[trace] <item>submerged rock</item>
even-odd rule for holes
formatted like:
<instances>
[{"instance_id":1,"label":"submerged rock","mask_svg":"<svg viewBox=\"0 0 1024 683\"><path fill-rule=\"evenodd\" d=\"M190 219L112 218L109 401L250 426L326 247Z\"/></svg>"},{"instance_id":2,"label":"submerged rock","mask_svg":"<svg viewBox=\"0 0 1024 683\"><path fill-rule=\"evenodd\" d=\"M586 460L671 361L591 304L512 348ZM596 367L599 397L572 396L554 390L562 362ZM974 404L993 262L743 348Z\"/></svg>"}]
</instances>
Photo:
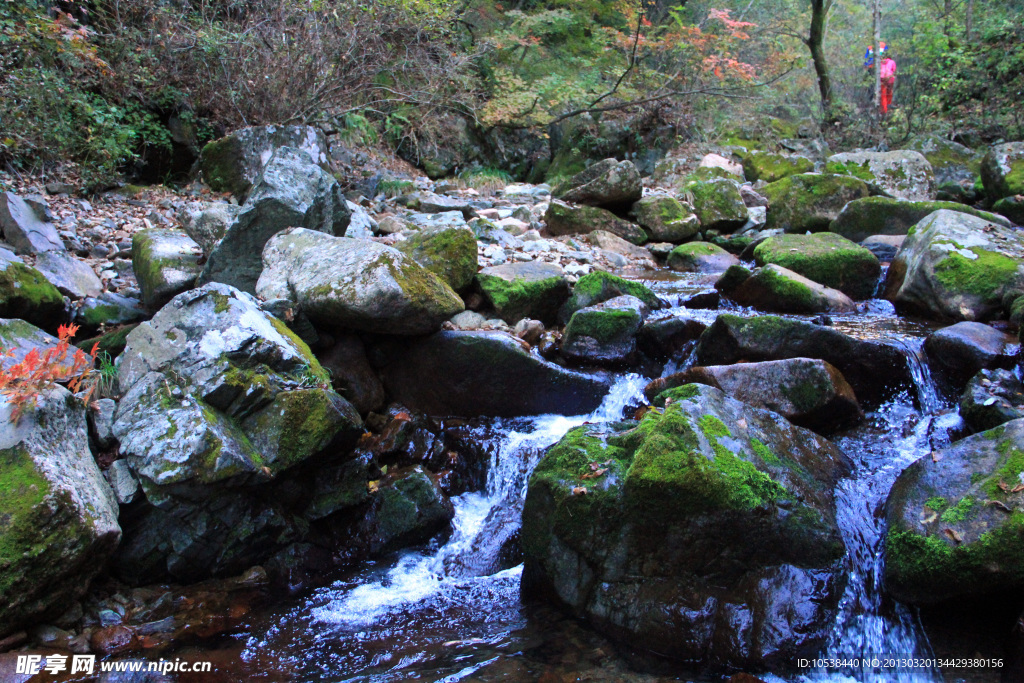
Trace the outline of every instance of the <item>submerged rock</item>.
<instances>
[{"instance_id":1,"label":"submerged rock","mask_svg":"<svg viewBox=\"0 0 1024 683\"><path fill-rule=\"evenodd\" d=\"M873 297L882 268L879 261L869 250L831 232L810 235L781 235L769 237L754 248L754 258L757 265L776 264L830 288L837 289L853 299L865 299Z\"/></svg>"},{"instance_id":2,"label":"submerged rock","mask_svg":"<svg viewBox=\"0 0 1024 683\"><path fill-rule=\"evenodd\" d=\"M715 669L741 668L778 670L792 665L792 657L816 651L825 642L844 582L844 548L835 520L833 486L851 469L848 459L831 443L766 411L752 409L709 386L688 385L663 394L665 408L649 410L639 423L625 423L608 428L589 424L572 430L547 452L530 479L521 532L525 561L523 590L552 597L612 639L638 652Z\"/></svg>"}]
</instances>

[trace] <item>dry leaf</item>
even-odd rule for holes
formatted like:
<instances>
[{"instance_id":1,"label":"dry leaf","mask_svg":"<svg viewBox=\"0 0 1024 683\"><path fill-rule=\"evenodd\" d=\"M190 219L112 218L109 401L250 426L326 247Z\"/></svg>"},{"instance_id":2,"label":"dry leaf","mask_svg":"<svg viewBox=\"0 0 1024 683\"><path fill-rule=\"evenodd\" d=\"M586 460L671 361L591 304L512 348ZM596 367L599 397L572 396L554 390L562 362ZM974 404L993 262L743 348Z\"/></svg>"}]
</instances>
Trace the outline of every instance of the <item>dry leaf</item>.
<instances>
[{"instance_id":1,"label":"dry leaf","mask_svg":"<svg viewBox=\"0 0 1024 683\"><path fill-rule=\"evenodd\" d=\"M369 493L375 493L379 490L380 480L374 480L368 482L367 487Z\"/></svg>"},{"instance_id":2,"label":"dry leaf","mask_svg":"<svg viewBox=\"0 0 1024 683\"><path fill-rule=\"evenodd\" d=\"M944 532L951 539L958 544L962 544L963 540L960 534L956 530L949 528L945 528Z\"/></svg>"},{"instance_id":3,"label":"dry leaf","mask_svg":"<svg viewBox=\"0 0 1024 683\"><path fill-rule=\"evenodd\" d=\"M608 470L607 468L603 468L594 471L591 473L583 475L581 478L585 480L594 479L598 478L604 475Z\"/></svg>"},{"instance_id":4,"label":"dry leaf","mask_svg":"<svg viewBox=\"0 0 1024 683\"><path fill-rule=\"evenodd\" d=\"M576 496L577 495L585 495L589 492L586 487L574 487L572 490L572 495Z\"/></svg>"},{"instance_id":5,"label":"dry leaf","mask_svg":"<svg viewBox=\"0 0 1024 683\"><path fill-rule=\"evenodd\" d=\"M994 507L1004 512L1012 514L1013 510L1005 504L1000 501L993 500L989 500L986 504Z\"/></svg>"},{"instance_id":6,"label":"dry leaf","mask_svg":"<svg viewBox=\"0 0 1024 683\"><path fill-rule=\"evenodd\" d=\"M1024 484L1019 484L1013 488L1010 492L1011 493L1017 493L1021 491L1024 491Z\"/></svg>"},{"instance_id":7,"label":"dry leaf","mask_svg":"<svg viewBox=\"0 0 1024 683\"><path fill-rule=\"evenodd\" d=\"M1009 491L1009 487L1005 482L999 481L998 486L1003 493L1008 493Z\"/></svg>"},{"instance_id":8,"label":"dry leaf","mask_svg":"<svg viewBox=\"0 0 1024 683\"><path fill-rule=\"evenodd\" d=\"M941 458L941 457L937 451L932 451L931 454L930 453L933 462L938 462Z\"/></svg>"}]
</instances>

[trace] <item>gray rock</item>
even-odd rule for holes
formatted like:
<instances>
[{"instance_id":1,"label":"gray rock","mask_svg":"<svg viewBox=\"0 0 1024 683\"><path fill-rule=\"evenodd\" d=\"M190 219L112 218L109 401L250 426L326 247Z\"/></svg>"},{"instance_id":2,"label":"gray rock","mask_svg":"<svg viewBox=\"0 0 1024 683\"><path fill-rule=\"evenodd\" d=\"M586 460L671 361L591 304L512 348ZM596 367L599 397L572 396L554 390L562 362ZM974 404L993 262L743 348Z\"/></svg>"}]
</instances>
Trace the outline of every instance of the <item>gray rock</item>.
<instances>
[{"instance_id":1,"label":"gray rock","mask_svg":"<svg viewBox=\"0 0 1024 683\"><path fill-rule=\"evenodd\" d=\"M414 261L449 285L456 293L465 290L472 282L478 268L477 241L472 231L467 227L439 227L422 229L396 245L398 250L410 256Z\"/></svg>"},{"instance_id":2,"label":"gray rock","mask_svg":"<svg viewBox=\"0 0 1024 683\"><path fill-rule=\"evenodd\" d=\"M888 262L892 261L905 239L906 235L873 235L864 239L860 244L865 248L872 252L881 262Z\"/></svg>"},{"instance_id":3,"label":"gray rock","mask_svg":"<svg viewBox=\"0 0 1024 683\"><path fill-rule=\"evenodd\" d=\"M65 252L50 251L39 254L36 260L35 268L40 272L63 294L74 300L99 296L103 289L102 283L89 265Z\"/></svg>"},{"instance_id":4,"label":"gray rock","mask_svg":"<svg viewBox=\"0 0 1024 683\"><path fill-rule=\"evenodd\" d=\"M0 489L5 493L0 499L0 545L2 556L0 575L3 597L0 601L0 638L32 623L38 624L63 613L71 603L84 595L92 578L105 566L121 538L116 500L101 474L89 449L84 404L61 386L53 386L38 394L35 406L28 409L16 420L13 416L13 405L0 394Z\"/></svg>"},{"instance_id":5,"label":"gray rock","mask_svg":"<svg viewBox=\"0 0 1024 683\"><path fill-rule=\"evenodd\" d=\"M454 515L454 509L441 490L435 478L420 467L414 467L397 471L386 478L364 519L359 535L369 546L370 552L375 554L388 551L415 542L423 542L448 525Z\"/></svg>"},{"instance_id":6,"label":"gray rock","mask_svg":"<svg viewBox=\"0 0 1024 683\"><path fill-rule=\"evenodd\" d=\"M849 202L870 196L871 191L867 183L855 177L842 175L807 173L789 176L764 187L762 192L769 202L765 227L769 230L780 229L788 233L821 232L828 230L830 224Z\"/></svg>"},{"instance_id":7,"label":"gray rock","mask_svg":"<svg viewBox=\"0 0 1024 683\"><path fill-rule=\"evenodd\" d=\"M457 211L462 213L463 217L467 219L473 216L475 212L468 199L457 198L448 196L443 196L428 192L418 194L420 211L433 214Z\"/></svg>"},{"instance_id":8,"label":"gray rock","mask_svg":"<svg viewBox=\"0 0 1024 683\"><path fill-rule=\"evenodd\" d=\"M979 176L982 155L961 144L948 140L936 135L927 135L915 139L908 144L906 148L921 152L931 165L935 178L935 185L939 187L951 183L967 188L972 188Z\"/></svg>"},{"instance_id":9,"label":"gray rock","mask_svg":"<svg viewBox=\"0 0 1024 683\"><path fill-rule=\"evenodd\" d=\"M28 353L34 349L40 354L45 354L47 350L55 348L59 345L59 339L47 333L35 326L20 319L10 319L0 318L0 348L9 355L0 354L0 368L6 369L13 365L22 361ZM69 358L60 364L69 370L73 365L73 359Z\"/></svg>"},{"instance_id":10,"label":"gray rock","mask_svg":"<svg viewBox=\"0 0 1024 683\"><path fill-rule=\"evenodd\" d=\"M406 217L411 227L422 229L432 229L446 227L465 227L467 223L462 213L458 211L449 211L435 214L425 213L412 213Z\"/></svg>"},{"instance_id":11,"label":"gray rock","mask_svg":"<svg viewBox=\"0 0 1024 683\"><path fill-rule=\"evenodd\" d=\"M990 200L994 201L1010 196L1024 194L1024 142L1011 142L993 146L986 154L981 164L981 175L987 196Z\"/></svg>"},{"instance_id":12,"label":"gray rock","mask_svg":"<svg viewBox=\"0 0 1024 683\"><path fill-rule=\"evenodd\" d=\"M970 428L976 431L988 430L1010 421L1024 418L1024 385L1012 370L1003 369L982 370L969 381L960 398L959 405L959 414Z\"/></svg>"},{"instance_id":13,"label":"gray rock","mask_svg":"<svg viewBox=\"0 0 1024 683\"><path fill-rule=\"evenodd\" d=\"M642 197L642 185L639 172L631 161L620 161L610 158L594 164L554 189L553 194L565 202L605 207L627 206Z\"/></svg>"},{"instance_id":14,"label":"gray rock","mask_svg":"<svg viewBox=\"0 0 1024 683\"><path fill-rule=\"evenodd\" d=\"M988 221L1010 227L1010 222L1003 217L993 213L978 210L962 204L946 201L910 201L885 197L867 197L849 202L829 225L828 230L854 241L858 242L873 234L898 235L906 235L910 228L935 211L944 209L976 216Z\"/></svg>"},{"instance_id":15,"label":"gray rock","mask_svg":"<svg viewBox=\"0 0 1024 683\"><path fill-rule=\"evenodd\" d=\"M602 365L621 365L635 360L637 351L637 335L648 315L647 306L638 298L626 295L613 298L598 304L578 310L573 314L565 328L561 349L562 355L571 360L583 363Z\"/></svg>"},{"instance_id":16,"label":"gray rock","mask_svg":"<svg viewBox=\"0 0 1024 683\"><path fill-rule=\"evenodd\" d=\"M791 270L775 264L769 264L753 271L752 275L727 296L738 303L764 311L788 313L849 313L856 310L856 303L842 292L809 279Z\"/></svg>"},{"instance_id":17,"label":"gray rock","mask_svg":"<svg viewBox=\"0 0 1024 683\"><path fill-rule=\"evenodd\" d=\"M916 201L933 199L935 179L931 164L921 153L911 150L899 150L886 152L852 152L836 154L828 158L826 164L826 172L850 174L872 183L894 197Z\"/></svg>"},{"instance_id":18,"label":"gray rock","mask_svg":"<svg viewBox=\"0 0 1024 683\"><path fill-rule=\"evenodd\" d=\"M648 233L651 240L678 243L685 241L695 236L700 228L700 221L691 208L672 197L655 195L643 198L634 204L631 211L637 221Z\"/></svg>"},{"instance_id":19,"label":"gray rock","mask_svg":"<svg viewBox=\"0 0 1024 683\"><path fill-rule=\"evenodd\" d=\"M965 321L933 332L926 338L924 347L929 363L937 377L949 382L957 395L961 393L968 380L982 369L1011 369L1016 365L1019 346L1015 337L982 323Z\"/></svg>"},{"instance_id":20,"label":"gray rock","mask_svg":"<svg viewBox=\"0 0 1024 683\"><path fill-rule=\"evenodd\" d=\"M112 398L101 398L95 400L91 403L87 414L91 437L96 445L102 450L110 449L117 442L113 432L113 422L117 404Z\"/></svg>"},{"instance_id":21,"label":"gray rock","mask_svg":"<svg viewBox=\"0 0 1024 683\"><path fill-rule=\"evenodd\" d=\"M330 373L332 385L337 392L351 403L359 413L364 415L372 411L380 409L385 401L386 397L383 385L368 360L363 342L357 335L345 334L337 337L334 344L317 356L324 368Z\"/></svg>"},{"instance_id":22,"label":"gray rock","mask_svg":"<svg viewBox=\"0 0 1024 683\"><path fill-rule=\"evenodd\" d=\"M379 225L368 213L363 207L351 201L346 202L351 215L348 227L345 231L344 236L361 239L370 239L379 229Z\"/></svg>"},{"instance_id":23,"label":"gray rock","mask_svg":"<svg viewBox=\"0 0 1024 683\"><path fill-rule=\"evenodd\" d=\"M102 326L115 326L139 322L150 317L150 313L143 309L140 300L113 292L104 292L97 297L89 297L80 302L75 314L75 322L84 327L86 331L93 331L98 329Z\"/></svg>"},{"instance_id":24,"label":"gray rock","mask_svg":"<svg viewBox=\"0 0 1024 683\"><path fill-rule=\"evenodd\" d=\"M499 316L509 324L514 324L524 318L537 319L549 325L555 322L559 309L569 297L569 284L561 267L555 264L535 262L525 262L493 266L482 269L477 275L480 290Z\"/></svg>"},{"instance_id":25,"label":"gray rock","mask_svg":"<svg viewBox=\"0 0 1024 683\"><path fill-rule=\"evenodd\" d=\"M133 502L140 489L139 484L124 458L114 461L105 473L106 478L110 485L119 505L127 505Z\"/></svg>"},{"instance_id":26,"label":"gray rock","mask_svg":"<svg viewBox=\"0 0 1024 683\"><path fill-rule=\"evenodd\" d=\"M673 270L681 272L708 273L720 273L739 263L739 259L716 245L705 242L691 242L675 248L668 256L668 266Z\"/></svg>"},{"instance_id":27,"label":"gray rock","mask_svg":"<svg viewBox=\"0 0 1024 683\"><path fill-rule=\"evenodd\" d=\"M340 186L332 176L315 164L305 151L283 146L276 150L253 185L250 195L237 219L211 253L200 278L200 283L222 282L252 294L263 268L262 255L265 245L276 234L287 228L296 227L319 231L329 235L344 235L350 219L350 213Z\"/></svg>"},{"instance_id":28,"label":"gray rock","mask_svg":"<svg viewBox=\"0 0 1024 683\"><path fill-rule=\"evenodd\" d=\"M226 202L217 202L198 210L185 210L179 216L179 221L185 231L195 242L199 244L205 254L209 255L228 229L237 219L242 207Z\"/></svg>"},{"instance_id":29,"label":"gray rock","mask_svg":"<svg viewBox=\"0 0 1024 683\"><path fill-rule=\"evenodd\" d=\"M702 230L714 230L724 233L730 233L744 226L749 219L749 212L741 194L737 182L727 179L714 179L694 184L690 189L694 198L694 208L699 219Z\"/></svg>"},{"instance_id":30,"label":"gray rock","mask_svg":"<svg viewBox=\"0 0 1024 683\"><path fill-rule=\"evenodd\" d=\"M598 207L573 205L556 200L550 203L544 217L548 231L553 235L587 234L595 230L607 231L635 244L641 244L647 241L647 235L640 227L618 217L610 211Z\"/></svg>"},{"instance_id":31,"label":"gray rock","mask_svg":"<svg viewBox=\"0 0 1024 683\"><path fill-rule=\"evenodd\" d=\"M0 195L0 230L5 240L21 253L39 253L47 251L64 251L64 245L54 225L40 220L31 207L19 196L11 192L5 192Z\"/></svg>"},{"instance_id":32,"label":"gray rock","mask_svg":"<svg viewBox=\"0 0 1024 683\"><path fill-rule=\"evenodd\" d=\"M296 228L282 232L271 239L264 250L265 269L257 286L257 292L265 299L290 299L317 325L386 334L428 334L439 329L444 321L464 308L463 302L448 285L398 250L373 242L331 236L322 232Z\"/></svg>"},{"instance_id":33,"label":"gray rock","mask_svg":"<svg viewBox=\"0 0 1024 683\"><path fill-rule=\"evenodd\" d=\"M137 232L133 235L132 264L139 286L144 305L152 309L160 308L178 294L194 287L203 267L201 263L202 251L200 246L182 231L163 228L154 228Z\"/></svg>"}]
</instances>

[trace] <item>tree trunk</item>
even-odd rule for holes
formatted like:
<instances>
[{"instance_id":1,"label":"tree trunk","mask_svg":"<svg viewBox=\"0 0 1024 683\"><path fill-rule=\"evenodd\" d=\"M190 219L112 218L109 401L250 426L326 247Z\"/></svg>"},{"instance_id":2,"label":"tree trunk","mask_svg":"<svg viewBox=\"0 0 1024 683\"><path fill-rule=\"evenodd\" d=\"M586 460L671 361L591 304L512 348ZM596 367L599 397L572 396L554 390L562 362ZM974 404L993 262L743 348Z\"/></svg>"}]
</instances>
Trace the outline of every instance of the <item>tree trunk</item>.
<instances>
[{"instance_id":1,"label":"tree trunk","mask_svg":"<svg viewBox=\"0 0 1024 683\"><path fill-rule=\"evenodd\" d=\"M967 43L971 42L972 36L973 13L974 9L974 0L967 0L965 22L965 39Z\"/></svg>"},{"instance_id":2,"label":"tree trunk","mask_svg":"<svg viewBox=\"0 0 1024 683\"><path fill-rule=\"evenodd\" d=\"M811 0L812 15L808 39L805 41L811 54L818 82L824 117L825 122L832 122L834 118L833 103L830 75L823 48L823 43L826 30L827 14L831 6L831 0Z\"/></svg>"}]
</instances>

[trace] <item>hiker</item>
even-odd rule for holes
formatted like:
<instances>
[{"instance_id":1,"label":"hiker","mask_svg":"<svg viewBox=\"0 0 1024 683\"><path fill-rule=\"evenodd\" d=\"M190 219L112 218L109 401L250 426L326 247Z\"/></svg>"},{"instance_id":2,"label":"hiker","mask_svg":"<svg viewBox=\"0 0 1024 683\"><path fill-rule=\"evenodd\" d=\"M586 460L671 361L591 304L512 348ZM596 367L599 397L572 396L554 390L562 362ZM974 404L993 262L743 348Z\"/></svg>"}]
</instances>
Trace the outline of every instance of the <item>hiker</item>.
<instances>
[{"instance_id":1,"label":"hiker","mask_svg":"<svg viewBox=\"0 0 1024 683\"><path fill-rule=\"evenodd\" d=\"M864 65L866 72L871 73L873 70L875 60L874 57L874 45L869 45L866 50L864 58ZM880 51L884 58L887 53L887 46L884 41L880 43Z\"/></svg>"},{"instance_id":2,"label":"hiker","mask_svg":"<svg viewBox=\"0 0 1024 683\"><path fill-rule=\"evenodd\" d=\"M896 63L887 51L880 65L881 92L880 99L881 115L886 116L891 102L895 83L896 69Z\"/></svg>"}]
</instances>

